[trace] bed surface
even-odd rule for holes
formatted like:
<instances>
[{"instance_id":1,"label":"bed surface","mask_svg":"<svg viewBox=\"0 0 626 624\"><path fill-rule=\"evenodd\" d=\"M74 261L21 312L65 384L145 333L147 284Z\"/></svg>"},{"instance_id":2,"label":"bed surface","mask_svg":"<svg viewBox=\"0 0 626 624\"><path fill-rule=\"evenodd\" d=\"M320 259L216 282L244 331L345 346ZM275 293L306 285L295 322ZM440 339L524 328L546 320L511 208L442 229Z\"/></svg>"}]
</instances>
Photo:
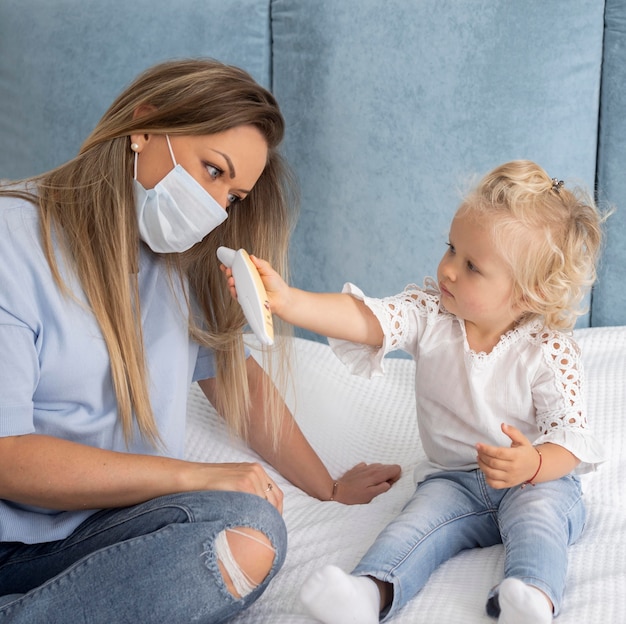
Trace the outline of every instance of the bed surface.
<instances>
[{"instance_id":1,"label":"bed surface","mask_svg":"<svg viewBox=\"0 0 626 624\"><path fill-rule=\"evenodd\" d=\"M398 463L403 467L403 478L390 490L367 505L345 506L339 503L318 501L294 487L268 466L268 470L285 493L284 516L289 534L289 548L285 564L262 598L234 621L238 624L272 624L311 623L315 621L303 614L297 599L298 588L311 572L325 563L334 563L349 572L383 526L396 515L413 490L412 470L423 454L417 432L413 391L414 364L411 360L387 359L385 377L367 380L351 376L325 344L295 338L295 387L286 400L306 435L335 478L360 461ZM581 539L570 548L570 564L566 594L558 624L616 624L626 622L626 456L626 326L577 330L575 334L583 351L589 420L606 451L607 461L597 472L582 477L588 514L587 527ZM463 552L439 568L422 591L392 620L393 624L474 624L494 622L483 610L488 590L501 579L503 563L502 546ZM258 461L258 456L228 432L196 385L191 390L188 409L187 458L196 461Z\"/></svg>"}]
</instances>

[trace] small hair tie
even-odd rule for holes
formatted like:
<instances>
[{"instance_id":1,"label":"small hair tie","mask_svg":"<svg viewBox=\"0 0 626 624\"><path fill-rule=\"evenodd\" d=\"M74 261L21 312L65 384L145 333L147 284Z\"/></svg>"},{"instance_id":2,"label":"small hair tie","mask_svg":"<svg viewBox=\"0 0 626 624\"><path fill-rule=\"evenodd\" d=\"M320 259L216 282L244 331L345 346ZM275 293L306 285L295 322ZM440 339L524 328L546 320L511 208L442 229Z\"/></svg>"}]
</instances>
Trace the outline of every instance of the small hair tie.
<instances>
[{"instance_id":1,"label":"small hair tie","mask_svg":"<svg viewBox=\"0 0 626 624\"><path fill-rule=\"evenodd\" d=\"M554 192L559 193L560 189L564 186L564 182L563 180L559 180L556 178L552 178L552 185L551 190L556 191Z\"/></svg>"}]
</instances>

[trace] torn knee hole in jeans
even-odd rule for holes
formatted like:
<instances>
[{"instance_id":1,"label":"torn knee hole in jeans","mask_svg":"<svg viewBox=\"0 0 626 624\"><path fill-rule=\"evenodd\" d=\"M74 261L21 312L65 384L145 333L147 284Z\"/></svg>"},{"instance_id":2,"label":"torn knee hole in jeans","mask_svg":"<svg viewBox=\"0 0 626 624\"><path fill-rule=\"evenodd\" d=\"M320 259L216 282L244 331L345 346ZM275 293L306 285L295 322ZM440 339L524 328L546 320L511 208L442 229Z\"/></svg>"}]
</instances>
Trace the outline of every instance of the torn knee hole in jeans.
<instances>
[{"instance_id":1,"label":"torn knee hole in jeans","mask_svg":"<svg viewBox=\"0 0 626 624\"><path fill-rule=\"evenodd\" d=\"M227 532L239 535L247 538L265 547L273 553L275 552L272 547L263 541L247 533L231 528L221 531L216 537L215 542L215 551L217 559L222 565L224 569L231 579L233 586L239 597L244 597L253 591L259 584L249 577L241 567L235 558L231 550L226 534Z\"/></svg>"}]
</instances>

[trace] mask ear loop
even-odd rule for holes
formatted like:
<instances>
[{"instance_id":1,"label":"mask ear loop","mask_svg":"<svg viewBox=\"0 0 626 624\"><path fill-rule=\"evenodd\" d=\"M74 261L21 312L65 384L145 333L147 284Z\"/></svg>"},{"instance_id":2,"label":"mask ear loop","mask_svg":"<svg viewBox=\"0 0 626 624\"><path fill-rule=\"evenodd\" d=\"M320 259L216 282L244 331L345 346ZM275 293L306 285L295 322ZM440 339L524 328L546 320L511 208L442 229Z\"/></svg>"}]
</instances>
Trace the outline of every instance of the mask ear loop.
<instances>
[{"instance_id":1,"label":"mask ear loop","mask_svg":"<svg viewBox=\"0 0 626 624\"><path fill-rule=\"evenodd\" d=\"M174 155L172 147L170 141L169 135L165 134L170 154L175 167L177 166L177 162Z\"/></svg>"},{"instance_id":2,"label":"mask ear loop","mask_svg":"<svg viewBox=\"0 0 626 624\"><path fill-rule=\"evenodd\" d=\"M138 154L135 150L134 155L134 160L133 179L136 180L137 180L138 159Z\"/></svg>"},{"instance_id":3,"label":"mask ear loop","mask_svg":"<svg viewBox=\"0 0 626 624\"><path fill-rule=\"evenodd\" d=\"M131 149L134 151L134 155L133 176L134 180L137 180L138 162L138 145L134 143L131 145ZM172 147L170 142L169 135L165 135L168 146L169 152L175 167L177 166L177 162L174 155Z\"/></svg>"},{"instance_id":4,"label":"mask ear loop","mask_svg":"<svg viewBox=\"0 0 626 624\"><path fill-rule=\"evenodd\" d=\"M137 180L138 157L139 146L137 143L133 142L134 143L131 143L130 147L134 154L134 158L133 177L134 180Z\"/></svg>"}]
</instances>

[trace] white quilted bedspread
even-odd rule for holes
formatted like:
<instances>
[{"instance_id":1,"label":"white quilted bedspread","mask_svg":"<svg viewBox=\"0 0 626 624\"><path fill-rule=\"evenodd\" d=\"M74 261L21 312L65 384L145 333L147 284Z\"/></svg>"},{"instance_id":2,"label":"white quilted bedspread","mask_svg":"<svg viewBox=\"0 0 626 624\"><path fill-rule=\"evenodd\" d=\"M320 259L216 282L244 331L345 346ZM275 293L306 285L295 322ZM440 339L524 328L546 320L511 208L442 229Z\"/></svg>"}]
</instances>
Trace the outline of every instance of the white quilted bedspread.
<instances>
[{"instance_id":1,"label":"white quilted bedspread","mask_svg":"<svg viewBox=\"0 0 626 624\"><path fill-rule=\"evenodd\" d=\"M289 532L289 549L284 567L259 601L234 621L238 624L290 624L315 622L303 614L296 598L301 583L313 570L326 563L334 563L349 572L381 529L400 509L413 490L412 472L417 460L423 457L415 422L412 360L388 359L386 377L367 380L350 376L326 345L295 338L295 391L287 400L303 430L334 476L340 475L359 461L397 463L403 466L403 477L391 490L368 505L350 506L313 499L287 482L271 468L267 468L285 493L284 516ZM558 624L624 624L626 613L626 327L583 329L575 332L583 351L587 383L587 398L591 423L606 449L608 461L596 472L582 477L589 517L584 535L572 548L567 591ZM502 546L466 551L443 565L431 578L426 587L392 620L393 624L474 624L494 622L483 611L488 590L501 579L503 560ZM191 390L188 412L187 458L199 461L259 461L256 455L228 433L196 385Z\"/></svg>"}]
</instances>

